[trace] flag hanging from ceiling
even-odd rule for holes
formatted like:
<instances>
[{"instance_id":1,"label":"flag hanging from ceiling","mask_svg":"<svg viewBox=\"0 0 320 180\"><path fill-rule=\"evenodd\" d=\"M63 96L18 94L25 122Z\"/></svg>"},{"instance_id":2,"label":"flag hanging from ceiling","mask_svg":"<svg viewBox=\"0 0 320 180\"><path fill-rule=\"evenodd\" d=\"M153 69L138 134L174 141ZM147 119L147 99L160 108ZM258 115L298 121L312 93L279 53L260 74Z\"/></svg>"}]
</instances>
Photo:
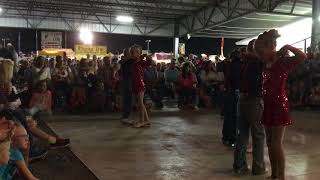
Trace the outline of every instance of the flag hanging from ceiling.
<instances>
[{"instance_id":1,"label":"flag hanging from ceiling","mask_svg":"<svg viewBox=\"0 0 320 180\"><path fill-rule=\"evenodd\" d=\"M224 45L224 37L221 37L221 57L224 57L224 51L223 53Z\"/></svg>"}]
</instances>

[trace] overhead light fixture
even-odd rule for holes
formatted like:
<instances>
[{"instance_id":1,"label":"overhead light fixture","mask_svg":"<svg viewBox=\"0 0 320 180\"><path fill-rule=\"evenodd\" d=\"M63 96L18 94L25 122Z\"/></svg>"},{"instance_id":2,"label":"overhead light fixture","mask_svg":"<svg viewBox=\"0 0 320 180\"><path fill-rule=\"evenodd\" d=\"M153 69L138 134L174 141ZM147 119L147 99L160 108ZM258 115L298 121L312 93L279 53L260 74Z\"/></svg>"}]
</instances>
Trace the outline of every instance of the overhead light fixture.
<instances>
[{"instance_id":1,"label":"overhead light fixture","mask_svg":"<svg viewBox=\"0 0 320 180\"><path fill-rule=\"evenodd\" d=\"M117 21L125 23L130 23L134 21L133 17L129 16L117 16L116 19Z\"/></svg>"},{"instance_id":2,"label":"overhead light fixture","mask_svg":"<svg viewBox=\"0 0 320 180\"><path fill-rule=\"evenodd\" d=\"M191 38L191 34L188 33L187 36L188 40L189 39Z\"/></svg>"},{"instance_id":3,"label":"overhead light fixture","mask_svg":"<svg viewBox=\"0 0 320 180\"><path fill-rule=\"evenodd\" d=\"M1 14L3 10L0 6L0 12Z\"/></svg>"},{"instance_id":4,"label":"overhead light fixture","mask_svg":"<svg viewBox=\"0 0 320 180\"><path fill-rule=\"evenodd\" d=\"M90 44L88 45L92 44L93 38L93 33L87 29L82 29L80 30L80 34L79 36L81 41L85 44Z\"/></svg>"}]
</instances>

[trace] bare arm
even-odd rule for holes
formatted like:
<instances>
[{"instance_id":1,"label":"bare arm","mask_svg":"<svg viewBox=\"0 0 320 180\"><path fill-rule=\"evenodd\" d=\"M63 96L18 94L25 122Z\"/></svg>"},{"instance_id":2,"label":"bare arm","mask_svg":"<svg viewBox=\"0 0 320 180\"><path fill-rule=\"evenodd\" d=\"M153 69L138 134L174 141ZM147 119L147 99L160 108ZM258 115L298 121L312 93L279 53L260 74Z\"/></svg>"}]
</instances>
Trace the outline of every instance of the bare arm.
<instances>
[{"instance_id":1,"label":"bare arm","mask_svg":"<svg viewBox=\"0 0 320 180\"><path fill-rule=\"evenodd\" d=\"M307 57L303 52L296 48L290 45L285 45L285 46L281 48L279 52L280 54L280 58L283 57L282 65L285 67L288 72L291 72L297 68L301 63L305 61ZM295 55L292 57L288 57L287 54L288 51L290 51Z\"/></svg>"},{"instance_id":2,"label":"bare arm","mask_svg":"<svg viewBox=\"0 0 320 180\"><path fill-rule=\"evenodd\" d=\"M23 177L24 179L29 180L39 180L38 178L34 177L34 176L28 168L24 160L18 160L20 161L15 161L15 163L17 167L19 172Z\"/></svg>"},{"instance_id":3,"label":"bare arm","mask_svg":"<svg viewBox=\"0 0 320 180\"><path fill-rule=\"evenodd\" d=\"M284 52L289 50L290 51L295 55L296 60L299 60L297 61L302 62L306 60L307 59L307 55L303 52L297 48L294 47L290 45L285 45L285 46L281 48L281 51L280 49L281 54L284 53Z\"/></svg>"},{"instance_id":4,"label":"bare arm","mask_svg":"<svg viewBox=\"0 0 320 180\"><path fill-rule=\"evenodd\" d=\"M294 46L289 46L289 50L295 55L296 58L297 56L297 60L301 61L301 62L306 60L307 59L307 55L303 52L297 48L293 47Z\"/></svg>"}]
</instances>

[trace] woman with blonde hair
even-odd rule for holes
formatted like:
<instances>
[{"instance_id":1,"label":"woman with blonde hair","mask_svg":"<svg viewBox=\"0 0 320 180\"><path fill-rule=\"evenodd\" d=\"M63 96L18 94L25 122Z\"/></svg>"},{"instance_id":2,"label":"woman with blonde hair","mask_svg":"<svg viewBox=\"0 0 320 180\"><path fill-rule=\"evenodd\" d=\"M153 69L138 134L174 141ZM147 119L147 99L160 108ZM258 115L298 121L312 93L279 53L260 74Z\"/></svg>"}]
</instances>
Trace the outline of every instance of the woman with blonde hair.
<instances>
[{"instance_id":1,"label":"woman with blonde hair","mask_svg":"<svg viewBox=\"0 0 320 180\"><path fill-rule=\"evenodd\" d=\"M152 60L152 58L145 55L142 55L142 48L139 46L135 45L130 48L131 59L134 61L132 65L132 89L137 101L139 110L139 116L140 114L139 120L138 120L133 123L133 127L136 128L146 127L150 126L150 123L148 113L144 104L144 96L145 88L144 77L144 73L145 67L151 64ZM143 59L146 58L146 60Z\"/></svg>"},{"instance_id":2,"label":"woman with blonde hair","mask_svg":"<svg viewBox=\"0 0 320 180\"><path fill-rule=\"evenodd\" d=\"M11 52L6 48L0 48L0 82L2 82L11 81L13 77L14 72L14 68L15 64L14 59L13 61L14 58Z\"/></svg>"},{"instance_id":3,"label":"woman with blonde hair","mask_svg":"<svg viewBox=\"0 0 320 180\"><path fill-rule=\"evenodd\" d=\"M14 62L9 59L4 59L0 57L0 82L2 82L11 81L13 77Z\"/></svg>"},{"instance_id":4,"label":"woman with blonde hair","mask_svg":"<svg viewBox=\"0 0 320 180\"><path fill-rule=\"evenodd\" d=\"M270 179L276 179L285 180L285 158L283 146L283 142L286 126L292 125L292 121L289 110L289 104L286 91L286 86L289 72L293 71L294 69L306 59L306 55L298 49L289 45L284 46L278 51L276 50L277 44L277 40L280 36L277 30L271 30L259 35L259 36L255 43L255 50L258 57L263 61L264 65L262 84L262 93L264 104L264 110L262 119L262 123L265 127L266 134L272 173ZM293 57L287 56L290 50L294 55Z\"/></svg>"}]
</instances>

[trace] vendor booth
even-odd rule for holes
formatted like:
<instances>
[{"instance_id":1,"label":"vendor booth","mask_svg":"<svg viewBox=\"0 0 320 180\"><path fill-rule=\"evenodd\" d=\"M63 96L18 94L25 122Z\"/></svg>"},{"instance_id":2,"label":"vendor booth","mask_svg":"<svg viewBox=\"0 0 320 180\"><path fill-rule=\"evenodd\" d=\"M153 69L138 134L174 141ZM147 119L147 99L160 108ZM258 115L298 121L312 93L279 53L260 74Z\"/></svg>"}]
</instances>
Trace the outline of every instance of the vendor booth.
<instances>
[{"instance_id":1,"label":"vendor booth","mask_svg":"<svg viewBox=\"0 0 320 180\"><path fill-rule=\"evenodd\" d=\"M59 55L60 56L62 56L67 55L65 56L71 59L74 59L75 58L75 54L73 50L71 49L42 49L44 50L37 51L37 55L47 57L55 57Z\"/></svg>"},{"instance_id":2,"label":"vendor booth","mask_svg":"<svg viewBox=\"0 0 320 180\"><path fill-rule=\"evenodd\" d=\"M162 52L158 53L154 53L153 58L153 60L157 62L158 63L170 63L173 58L174 58L174 54L172 53L167 53Z\"/></svg>"}]
</instances>

